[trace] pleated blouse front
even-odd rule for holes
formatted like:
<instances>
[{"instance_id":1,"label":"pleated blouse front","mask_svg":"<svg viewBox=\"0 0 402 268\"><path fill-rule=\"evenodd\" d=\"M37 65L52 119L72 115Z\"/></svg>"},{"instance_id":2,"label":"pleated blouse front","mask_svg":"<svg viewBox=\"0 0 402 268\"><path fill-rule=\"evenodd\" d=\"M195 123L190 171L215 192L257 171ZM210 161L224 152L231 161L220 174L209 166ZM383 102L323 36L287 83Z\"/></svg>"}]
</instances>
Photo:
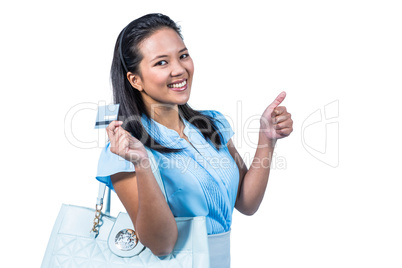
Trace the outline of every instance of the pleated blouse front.
<instances>
[{"instance_id":1,"label":"pleated blouse front","mask_svg":"<svg viewBox=\"0 0 402 268\"><path fill-rule=\"evenodd\" d=\"M164 146L172 148L183 148L182 152L164 154L151 149L159 168L165 189L168 203L172 212L175 217L183 217L206 216L208 234L217 234L229 231L232 223L232 215L236 198L239 180L239 170L226 145L234 133L228 121L220 112L212 110L202 111L201 112L214 118L216 126L218 127L223 144L218 151L211 142L206 140L197 127L182 118L185 125L184 132L190 142L180 137L178 133L143 115L141 119L143 124L149 135ZM130 162L110 152L110 141L102 151L99 160L96 179L107 184L112 190L113 186L110 179L110 175L120 172L135 172L134 165Z\"/></svg>"}]
</instances>

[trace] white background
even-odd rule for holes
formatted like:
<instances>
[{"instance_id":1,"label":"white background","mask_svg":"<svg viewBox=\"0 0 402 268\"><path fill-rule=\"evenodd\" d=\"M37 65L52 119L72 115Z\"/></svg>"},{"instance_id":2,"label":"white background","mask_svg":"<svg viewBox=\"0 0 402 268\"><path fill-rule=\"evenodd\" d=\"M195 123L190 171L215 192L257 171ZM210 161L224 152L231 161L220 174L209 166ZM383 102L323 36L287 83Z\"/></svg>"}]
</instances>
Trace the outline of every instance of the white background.
<instances>
[{"instance_id":1,"label":"white background","mask_svg":"<svg viewBox=\"0 0 402 268\"><path fill-rule=\"evenodd\" d=\"M252 218L235 212L232 227L232 267L402 267L401 156L401 113L399 93L402 89L402 9L399 1L249 1L120 1L3 1L0 6L1 47L0 52L1 76L1 131L2 151L1 229L2 252L1 267L39 267L42 259L53 224L62 203L93 207L96 200L97 186L95 176L99 154L105 139L104 132L93 129L97 104L112 103L109 72L114 44L119 31L131 20L150 12L165 13L182 26L185 42L194 60L196 70L189 104L196 109L215 109L226 115L236 133L233 139L246 162L250 163L256 147L256 122L247 123L257 118L283 89L288 93L284 102L294 121L294 133L277 143L276 156L265 197L258 212ZM322 118L317 124L306 123L321 112ZM119 207L114 201L113 212L117 214Z\"/></svg>"}]
</instances>

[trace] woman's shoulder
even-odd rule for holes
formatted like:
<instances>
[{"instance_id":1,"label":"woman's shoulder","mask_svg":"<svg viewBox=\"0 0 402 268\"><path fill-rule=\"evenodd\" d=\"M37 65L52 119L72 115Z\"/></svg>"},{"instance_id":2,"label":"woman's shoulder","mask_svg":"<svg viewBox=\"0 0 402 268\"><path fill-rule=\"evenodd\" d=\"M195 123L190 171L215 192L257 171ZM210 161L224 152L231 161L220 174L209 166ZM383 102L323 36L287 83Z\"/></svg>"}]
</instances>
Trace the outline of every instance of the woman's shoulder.
<instances>
[{"instance_id":1,"label":"woman's shoulder","mask_svg":"<svg viewBox=\"0 0 402 268\"><path fill-rule=\"evenodd\" d=\"M200 110L199 112L205 115L207 115L215 118L217 116L222 116L224 115L220 112L216 110Z\"/></svg>"},{"instance_id":2,"label":"woman's shoulder","mask_svg":"<svg viewBox=\"0 0 402 268\"><path fill-rule=\"evenodd\" d=\"M199 113L212 117L216 126L219 130L223 136L225 145L229 140L234 134L234 133L233 129L229 120L232 121L230 117L226 116L219 111L215 110L203 110Z\"/></svg>"},{"instance_id":3,"label":"woman's shoulder","mask_svg":"<svg viewBox=\"0 0 402 268\"><path fill-rule=\"evenodd\" d=\"M220 123L221 123L224 128L230 127L230 123L229 123L230 117L226 116L219 111L215 110L201 110L200 113L211 117L216 121ZM221 128L221 126L217 126L220 128Z\"/></svg>"}]
</instances>

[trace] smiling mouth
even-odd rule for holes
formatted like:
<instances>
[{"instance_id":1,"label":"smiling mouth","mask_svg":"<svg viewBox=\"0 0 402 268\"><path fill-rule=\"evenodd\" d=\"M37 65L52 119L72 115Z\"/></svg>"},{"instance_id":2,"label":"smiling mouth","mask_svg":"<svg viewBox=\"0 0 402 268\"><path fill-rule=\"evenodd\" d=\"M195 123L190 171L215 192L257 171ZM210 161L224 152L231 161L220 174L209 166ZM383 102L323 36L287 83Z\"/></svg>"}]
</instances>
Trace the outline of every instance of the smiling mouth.
<instances>
[{"instance_id":1,"label":"smiling mouth","mask_svg":"<svg viewBox=\"0 0 402 268\"><path fill-rule=\"evenodd\" d=\"M168 85L169 88L175 88L179 89L185 87L187 84L187 79L183 80L182 82L178 83L173 83Z\"/></svg>"}]
</instances>

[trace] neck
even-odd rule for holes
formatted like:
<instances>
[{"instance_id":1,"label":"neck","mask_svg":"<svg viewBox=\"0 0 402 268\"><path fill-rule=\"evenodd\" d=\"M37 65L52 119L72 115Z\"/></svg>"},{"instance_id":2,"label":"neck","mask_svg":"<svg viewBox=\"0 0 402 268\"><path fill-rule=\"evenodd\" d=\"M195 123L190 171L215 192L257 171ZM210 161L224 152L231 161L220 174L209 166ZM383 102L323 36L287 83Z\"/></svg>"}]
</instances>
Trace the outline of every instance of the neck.
<instances>
[{"instance_id":1,"label":"neck","mask_svg":"<svg viewBox=\"0 0 402 268\"><path fill-rule=\"evenodd\" d=\"M179 133L180 136L182 134L181 133L184 128L184 124L180 119L178 109L178 105L176 104L172 105L168 105L164 104L165 105L151 105L152 108L147 109L152 119L170 129L174 130Z\"/></svg>"}]
</instances>

